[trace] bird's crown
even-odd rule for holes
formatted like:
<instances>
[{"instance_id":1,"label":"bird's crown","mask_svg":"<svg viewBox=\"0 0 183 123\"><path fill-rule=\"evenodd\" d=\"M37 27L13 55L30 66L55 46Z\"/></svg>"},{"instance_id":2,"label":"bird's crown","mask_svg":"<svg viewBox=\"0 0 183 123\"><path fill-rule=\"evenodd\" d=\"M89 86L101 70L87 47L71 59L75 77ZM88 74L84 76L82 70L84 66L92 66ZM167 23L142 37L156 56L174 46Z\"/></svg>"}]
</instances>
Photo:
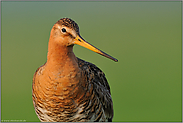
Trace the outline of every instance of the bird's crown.
<instances>
[{"instance_id":1,"label":"bird's crown","mask_svg":"<svg viewBox=\"0 0 183 123\"><path fill-rule=\"evenodd\" d=\"M75 23L72 19L68 18L63 18L59 20L56 22L56 24L63 25L70 28L75 30L77 34L78 33L79 35L79 27L76 22Z\"/></svg>"}]
</instances>

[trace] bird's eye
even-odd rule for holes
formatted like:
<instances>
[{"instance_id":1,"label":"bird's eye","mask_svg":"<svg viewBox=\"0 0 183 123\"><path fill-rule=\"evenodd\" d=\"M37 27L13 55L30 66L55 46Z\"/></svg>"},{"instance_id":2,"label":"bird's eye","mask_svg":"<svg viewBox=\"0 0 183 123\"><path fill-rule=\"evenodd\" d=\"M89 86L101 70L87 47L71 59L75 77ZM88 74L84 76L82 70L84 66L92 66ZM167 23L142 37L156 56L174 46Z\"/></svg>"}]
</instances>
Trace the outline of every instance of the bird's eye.
<instances>
[{"instance_id":1,"label":"bird's eye","mask_svg":"<svg viewBox=\"0 0 183 123\"><path fill-rule=\"evenodd\" d=\"M62 32L66 32L66 29L64 28L62 28Z\"/></svg>"}]
</instances>

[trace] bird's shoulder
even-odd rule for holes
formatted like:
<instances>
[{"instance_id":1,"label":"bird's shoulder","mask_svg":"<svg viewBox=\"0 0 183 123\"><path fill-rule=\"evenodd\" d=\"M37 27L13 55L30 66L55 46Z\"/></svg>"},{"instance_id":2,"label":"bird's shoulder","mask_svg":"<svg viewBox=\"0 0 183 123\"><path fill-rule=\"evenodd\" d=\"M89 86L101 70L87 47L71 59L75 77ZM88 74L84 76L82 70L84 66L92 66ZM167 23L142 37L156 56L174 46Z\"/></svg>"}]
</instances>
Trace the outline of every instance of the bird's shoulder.
<instances>
[{"instance_id":1,"label":"bird's shoulder","mask_svg":"<svg viewBox=\"0 0 183 123\"><path fill-rule=\"evenodd\" d=\"M79 58L77 58L78 60L78 64L81 70L85 72L86 75L87 73L88 80L94 80L91 82L95 82L94 83L100 86L102 86L107 90L108 90L110 94L110 87L105 76L105 75L102 70L95 65L89 62L87 62Z\"/></svg>"},{"instance_id":2,"label":"bird's shoulder","mask_svg":"<svg viewBox=\"0 0 183 123\"><path fill-rule=\"evenodd\" d=\"M33 76L33 85L36 80L36 76L37 78L40 74L41 76L43 71L45 67L46 62L45 64L44 64L37 69Z\"/></svg>"}]
</instances>

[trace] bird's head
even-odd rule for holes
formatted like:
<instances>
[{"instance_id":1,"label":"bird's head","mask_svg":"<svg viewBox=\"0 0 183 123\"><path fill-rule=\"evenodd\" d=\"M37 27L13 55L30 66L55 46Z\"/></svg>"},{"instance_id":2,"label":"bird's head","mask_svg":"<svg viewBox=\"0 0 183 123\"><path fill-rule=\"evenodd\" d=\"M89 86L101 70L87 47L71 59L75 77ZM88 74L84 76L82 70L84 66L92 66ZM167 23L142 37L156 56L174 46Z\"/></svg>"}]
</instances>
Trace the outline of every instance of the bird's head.
<instances>
[{"instance_id":1,"label":"bird's head","mask_svg":"<svg viewBox=\"0 0 183 123\"><path fill-rule=\"evenodd\" d=\"M97 53L113 60L117 62L118 60L107 54L100 50L84 40L80 35L79 30L79 26L72 20L68 18L63 18L61 19L55 23L53 27L51 33L51 37L49 37L55 40L53 41L57 41L58 44L64 46L68 47L70 46L74 46L72 45L77 44L93 51Z\"/></svg>"}]
</instances>

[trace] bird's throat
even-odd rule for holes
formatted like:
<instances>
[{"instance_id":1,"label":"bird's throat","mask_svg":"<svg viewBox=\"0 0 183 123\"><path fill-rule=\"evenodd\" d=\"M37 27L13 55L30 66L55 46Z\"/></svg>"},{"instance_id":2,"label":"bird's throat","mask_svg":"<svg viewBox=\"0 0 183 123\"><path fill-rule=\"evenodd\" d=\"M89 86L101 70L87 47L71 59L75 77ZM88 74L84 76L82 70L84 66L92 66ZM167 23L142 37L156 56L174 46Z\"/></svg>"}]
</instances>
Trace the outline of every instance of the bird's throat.
<instances>
[{"instance_id":1,"label":"bird's throat","mask_svg":"<svg viewBox=\"0 0 183 123\"><path fill-rule=\"evenodd\" d=\"M49 42L47 58L47 61L46 66L50 68L49 69L53 72L60 73L69 74L74 71L79 71L78 62L77 64L77 59L73 52L73 46L63 46L58 44L54 42Z\"/></svg>"}]
</instances>

